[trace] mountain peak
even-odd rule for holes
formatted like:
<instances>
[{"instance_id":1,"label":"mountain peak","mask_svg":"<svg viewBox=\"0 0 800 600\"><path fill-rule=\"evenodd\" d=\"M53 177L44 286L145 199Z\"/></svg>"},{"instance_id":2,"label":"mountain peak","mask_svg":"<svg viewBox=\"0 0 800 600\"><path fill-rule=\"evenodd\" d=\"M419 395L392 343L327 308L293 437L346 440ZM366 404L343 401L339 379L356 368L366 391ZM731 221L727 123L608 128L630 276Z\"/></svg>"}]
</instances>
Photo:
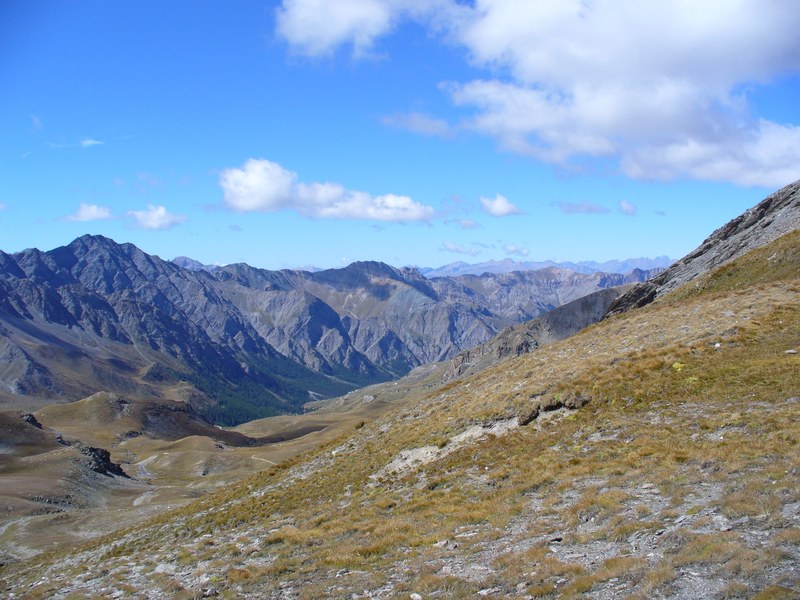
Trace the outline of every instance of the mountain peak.
<instances>
[{"instance_id":1,"label":"mountain peak","mask_svg":"<svg viewBox=\"0 0 800 600\"><path fill-rule=\"evenodd\" d=\"M219 269L219 267L215 265L208 265L201 262L185 256L179 256L170 261L174 264L182 268L192 271L200 271L213 272Z\"/></svg>"},{"instance_id":2,"label":"mountain peak","mask_svg":"<svg viewBox=\"0 0 800 600\"><path fill-rule=\"evenodd\" d=\"M74 252L84 250L91 250L100 248L109 249L117 249L124 245L130 244L121 244L110 238L97 234L84 234L63 247L69 249Z\"/></svg>"}]
</instances>

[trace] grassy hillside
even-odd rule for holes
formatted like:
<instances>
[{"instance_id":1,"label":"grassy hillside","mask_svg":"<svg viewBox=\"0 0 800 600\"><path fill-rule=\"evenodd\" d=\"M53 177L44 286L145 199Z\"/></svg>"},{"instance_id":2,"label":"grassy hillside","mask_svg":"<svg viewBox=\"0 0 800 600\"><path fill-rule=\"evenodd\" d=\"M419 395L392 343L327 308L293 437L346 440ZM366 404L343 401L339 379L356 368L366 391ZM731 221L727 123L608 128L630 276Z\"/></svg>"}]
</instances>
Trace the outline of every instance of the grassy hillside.
<instances>
[{"instance_id":1,"label":"grassy hillside","mask_svg":"<svg viewBox=\"0 0 800 600\"><path fill-rule=\"evenodd\" d=\"M341 437L150 522L94 544L4 568L5 593L39 597L116 593L193 598L212 588L226 598L252 594L264 597L429 597L660 598L796 598L800 593L800 410L800 344L800 233L793 233L642 308L604 321L571 338L432 391L420 390L374 421L358 422Z\"/></svg>"}]
</instances>

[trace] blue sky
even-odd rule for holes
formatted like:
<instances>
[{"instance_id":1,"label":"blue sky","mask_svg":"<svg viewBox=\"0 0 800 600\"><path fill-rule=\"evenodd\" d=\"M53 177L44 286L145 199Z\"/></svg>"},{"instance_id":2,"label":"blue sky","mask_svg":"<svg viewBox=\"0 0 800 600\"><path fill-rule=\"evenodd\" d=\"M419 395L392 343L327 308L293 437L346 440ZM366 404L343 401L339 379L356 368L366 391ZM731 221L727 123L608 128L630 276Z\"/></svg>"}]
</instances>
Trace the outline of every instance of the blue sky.
<instances>
[{"instance_id":1,"label":"blue sky","mask_svg":"<svg viewBox=\"0 0 800 600\"><path fill-rule=\"evenodd\" d=\"M458 260L595 260L664 255L678 258L697 246L708 233L800 175L800 10L793 0L641 1L353 0L77 2L5 0L0 11L0 250L53 249L85 233L102 234L168 259L183 254L212 265L243 262L266 268L341 266L355 260L380 260L396 265L437 266Z\"/></svg>"}]
</instances>

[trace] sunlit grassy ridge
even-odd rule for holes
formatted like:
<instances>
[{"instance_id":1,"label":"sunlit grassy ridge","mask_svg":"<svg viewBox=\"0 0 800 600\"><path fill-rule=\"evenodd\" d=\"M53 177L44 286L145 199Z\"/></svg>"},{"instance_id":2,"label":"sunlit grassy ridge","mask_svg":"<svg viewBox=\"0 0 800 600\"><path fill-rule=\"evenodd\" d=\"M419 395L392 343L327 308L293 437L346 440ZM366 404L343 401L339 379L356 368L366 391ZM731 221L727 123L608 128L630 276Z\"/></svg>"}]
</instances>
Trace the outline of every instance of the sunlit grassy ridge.
<instances>
[{"instance_id":1,"label":"sunlit grassy ridge","mask_svg":"<svg viewBox=\"0 0 800 600\"><path fill-rule=\"evenodd\" d=\"M786 351L800 348L800 235L796 232L691 283L648 307L601 322L570 339L429 392L413 395L386 416L353 429L351 434L154 521L82 550L46 557L6 575L13 590L46 597L76 591L193 597L212 586L231 598L243 594L297 597L409 597L471 597L480 591L493 597L798 597L800 550L800 357ZM507 422L508 432L491 436L488 425ZM463 437L477 427L480 437Z\"/></svg>"}]
</instances>

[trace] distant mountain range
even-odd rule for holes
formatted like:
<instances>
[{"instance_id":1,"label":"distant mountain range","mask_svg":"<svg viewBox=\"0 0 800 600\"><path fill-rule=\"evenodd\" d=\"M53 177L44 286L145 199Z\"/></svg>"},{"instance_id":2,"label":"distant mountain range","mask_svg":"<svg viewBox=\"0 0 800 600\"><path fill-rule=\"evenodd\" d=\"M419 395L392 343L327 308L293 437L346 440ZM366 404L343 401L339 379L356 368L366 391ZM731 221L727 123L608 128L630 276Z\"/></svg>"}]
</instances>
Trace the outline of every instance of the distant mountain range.
<instances>
[{"instance_id":1,"label":"distant mountain range","mask_svg":"<svg viewBox=\"0 0 800 600\"><path fill-rule=\"evenodd\" d=\"M0 402L12 407L78 400L100 391L187 401L216 423L231 424L270 414L300 411L306 401L338 395L361 385L398 378L421 364L444 360L486 341L508 325L523 322L597 290L648 279L655 272L636 270L627 275L611 273L583 273L552 267L534 271L427 278L414 268L396 268L377 262L358 262L344 268L319 271L268 271L241 264L210 268L185 258L171 263L105 237L88 235L48 252L33 249L13 254L0 253Z\"/></svg>"},{"instance_id":2,"label":"distant mountain range","mask_svg":"<svg viewBox=\"0 0 800 600\"><path fill-rule=\"evenodd\" d=\"M545 261L516 261L512 259L495 260L472 264L461 261L454 262L437 268L420 268L419 271L428 278L439 277L450 277L469 274L476 275L487 273L495 274L535 270L552 267L562 269L567 269L586 274L600 272L625 274L635 269L646 270L664 269L670 266L674 261L665 255L654 258L634 258L622 260L613 260L602 262L593 261L563 262L549 260Z\"/></svg>"},{"instance_id":3,"label":"distant mountain range","mask_svg":"<svg viewBox=\"0 0 800 600\"><path fill-rule=\"evenodd\" d=\"M585 274L600 272L626 274L636 269L647 271L667 268L675 261L665 255L654 258L633 258L624 260L564 262L550 260L544 261L516 261L512 259L494 260L479 263L455 262L435 268L427 267L413 267L427 278L442 277L451 277L463 275L481 275L486 273L495 274L537 270L552 267L560 269L566 269ZM184 256L173 258L172 262L188 270L214 272L222 267L215 265L208 265ZM306 267L301 270L317 272L323 269Z\"/></svg>"}]
</instances>

